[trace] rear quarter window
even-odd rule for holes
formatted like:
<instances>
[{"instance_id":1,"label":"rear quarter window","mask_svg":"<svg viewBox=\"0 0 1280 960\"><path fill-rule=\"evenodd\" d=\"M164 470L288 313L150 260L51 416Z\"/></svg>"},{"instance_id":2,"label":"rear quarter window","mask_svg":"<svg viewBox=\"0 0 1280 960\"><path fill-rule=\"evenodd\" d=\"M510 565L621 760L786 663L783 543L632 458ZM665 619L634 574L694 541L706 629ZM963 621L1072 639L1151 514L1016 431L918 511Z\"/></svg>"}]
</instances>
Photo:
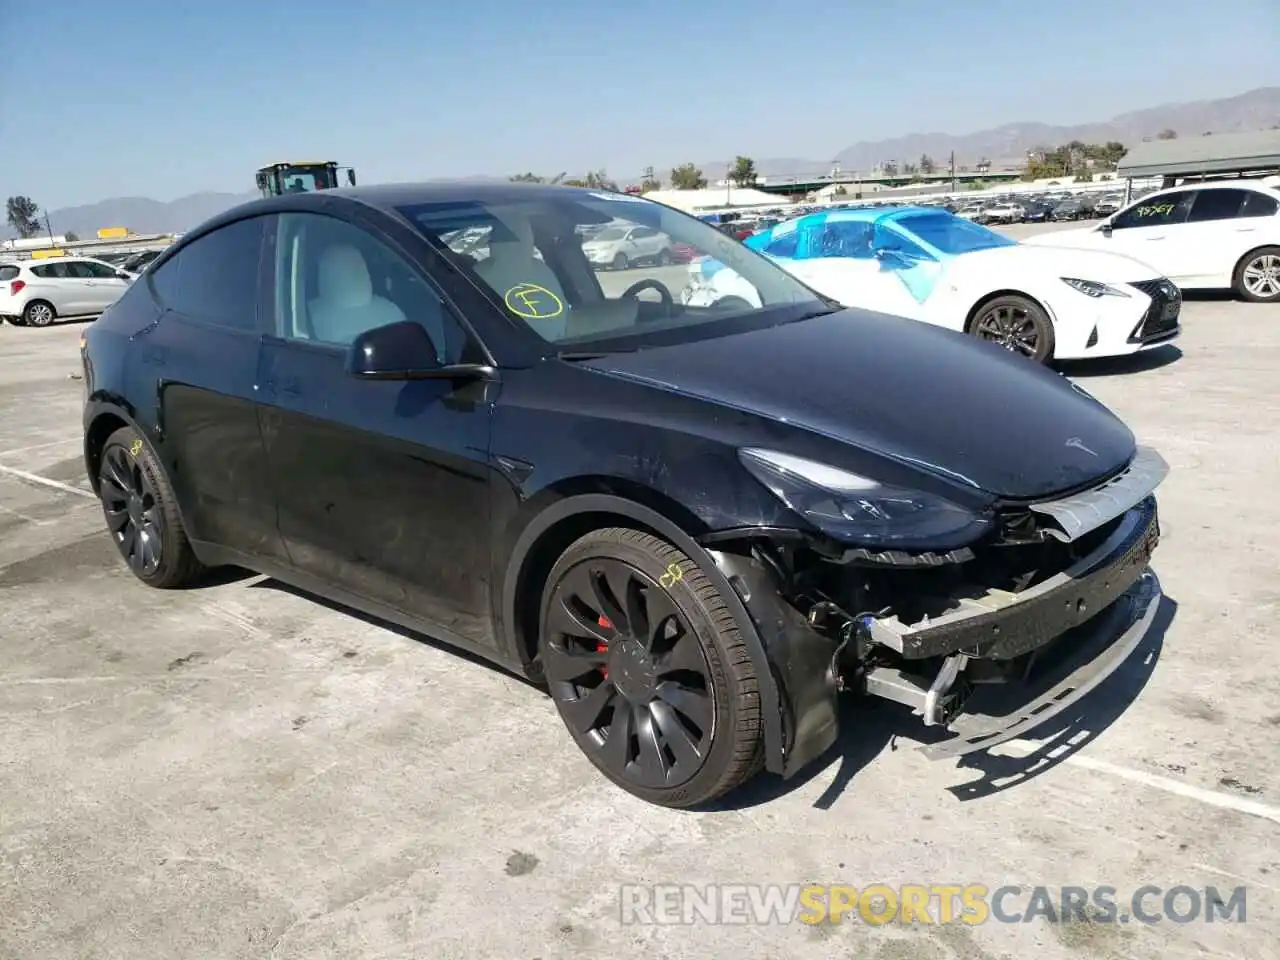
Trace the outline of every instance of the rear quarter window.
<instances>
[{"instance_id":1,"label":"rear quarter window","mask_svg":"<svg viewBox=\"0 0 1280 960\"><path fill-rule=\"evenodd\" d=\"M15 266L8 265L4 266L0 266L0 282L13 280L17 278L19 274L19 269Z\"/></svg>"}]
</instances>

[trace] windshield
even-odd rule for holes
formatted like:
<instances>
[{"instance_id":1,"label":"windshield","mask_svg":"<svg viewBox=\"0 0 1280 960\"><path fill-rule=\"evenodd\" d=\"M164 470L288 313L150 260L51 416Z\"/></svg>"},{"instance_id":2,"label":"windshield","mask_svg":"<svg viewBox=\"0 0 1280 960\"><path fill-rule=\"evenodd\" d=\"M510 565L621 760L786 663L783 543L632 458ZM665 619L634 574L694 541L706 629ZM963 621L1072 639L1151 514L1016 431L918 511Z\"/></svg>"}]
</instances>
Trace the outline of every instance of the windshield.
<instances>
[{"instance_id":1,"label":"windshield","mask_svg":"<svg viewBox=\"0 0 1280 960\"><path fill-rule=\"evenodd\" d=\"M920 239L944 254L959 255L985 249L1014 245L1016 241L972 221L940 211L934 212L907 214L894 219L895 225Z\"/></svg>"},{"instance_id":2,"label":"windshield","mask_svg":"<svg viewBox=\"0 0 1280 960\"><path fill-rule=\"evenodd\" d=\"M399 208L399 212L435 243L517 321L563 353L636 348L682 342L783 323L831 311L834 307L773 263L707 223L672 208L634 196L565 188L531 191L525 200L517 190L490 201L463 198ZM608 244L582 243L583 235Z\"/></svg>"}]
</instances>

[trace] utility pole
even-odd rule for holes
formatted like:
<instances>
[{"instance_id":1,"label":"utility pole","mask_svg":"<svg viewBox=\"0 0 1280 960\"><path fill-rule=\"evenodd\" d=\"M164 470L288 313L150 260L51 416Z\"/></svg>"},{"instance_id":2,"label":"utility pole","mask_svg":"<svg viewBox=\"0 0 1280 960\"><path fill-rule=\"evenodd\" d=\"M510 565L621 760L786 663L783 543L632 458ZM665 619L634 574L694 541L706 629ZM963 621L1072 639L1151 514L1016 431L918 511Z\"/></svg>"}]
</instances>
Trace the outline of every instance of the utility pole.
<instances>
[{"instance_id":1,"label":"utility pole","mask_svg":"<svg viewBox=\"0 0 1280 960\"><path fill-rule=\"evenodd\" d=\"M955 193L957 188L956 178L955 155L953 150L950 155L951 192Z\"/></svg>"}]
</instances>

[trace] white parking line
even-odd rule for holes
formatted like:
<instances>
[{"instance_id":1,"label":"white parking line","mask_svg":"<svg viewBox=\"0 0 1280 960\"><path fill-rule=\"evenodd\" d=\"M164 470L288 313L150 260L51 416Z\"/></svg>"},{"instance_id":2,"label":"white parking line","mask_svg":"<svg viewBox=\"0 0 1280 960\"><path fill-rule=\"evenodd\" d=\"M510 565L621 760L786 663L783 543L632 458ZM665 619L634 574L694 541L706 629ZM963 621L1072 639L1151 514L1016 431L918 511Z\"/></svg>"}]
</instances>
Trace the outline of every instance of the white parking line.
<instances>
[{"instance_id":1,"label":"white parking line","mask_svg":"<svg viewBox=\"0 0 1280 960\"><path fill-rule=\"evenodd\" d=\"M1106 774L1210 806L1261 818L1280 824L1280 808L1244 797L1194 786L1175 779L1123 766L1078 753L1064 757L1062 763ZM1011 748L1014 752L1029 755L1044 747L1047 742L1027 739L1015 739L1001 746Z\"/></svg>"},{"instance_id":2,"label":"white parking line","mask_svg":"<svg viewBox=\"0 0 1280 960\"><path fill-rule=\"evenodd\" d=\"M0 465L0 474L5 474L32 483L45 486L65 492L91 499L97 499L96 495L90 490L74 486L11 467Z\"/></svg>"},{"instance_id":3,"label":"white parking line","mask_svg":"<svg viewBox=\"0 0 1280 960\"><path fill-rule=\"evenodd\" d=\"M4 451L0 451L0 458L17 455L63 445L78 444L82 442L82 437L73 437L60 440L47 442Z\"/></svg>"}]
</instances>

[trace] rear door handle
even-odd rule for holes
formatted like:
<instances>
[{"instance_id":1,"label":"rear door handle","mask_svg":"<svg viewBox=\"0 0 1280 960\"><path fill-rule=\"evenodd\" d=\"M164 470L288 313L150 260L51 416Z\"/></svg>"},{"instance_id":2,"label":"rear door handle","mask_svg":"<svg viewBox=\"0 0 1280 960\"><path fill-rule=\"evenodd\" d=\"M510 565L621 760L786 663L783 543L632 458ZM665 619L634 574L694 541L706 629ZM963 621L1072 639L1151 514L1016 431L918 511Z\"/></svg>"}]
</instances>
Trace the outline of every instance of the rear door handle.
<instances>
[{"instance_id":1,"label":"rear door handle","mask_svg":"<svg viewBox=\"0 0 1280 960\"><path fill-rule=\"evenodd\" d=\"M1251 232L1255 232L1256 228L1252 227L1241 227L1235 228L1237 232L1246 233Z\"/></svg>"}]
</instances>

